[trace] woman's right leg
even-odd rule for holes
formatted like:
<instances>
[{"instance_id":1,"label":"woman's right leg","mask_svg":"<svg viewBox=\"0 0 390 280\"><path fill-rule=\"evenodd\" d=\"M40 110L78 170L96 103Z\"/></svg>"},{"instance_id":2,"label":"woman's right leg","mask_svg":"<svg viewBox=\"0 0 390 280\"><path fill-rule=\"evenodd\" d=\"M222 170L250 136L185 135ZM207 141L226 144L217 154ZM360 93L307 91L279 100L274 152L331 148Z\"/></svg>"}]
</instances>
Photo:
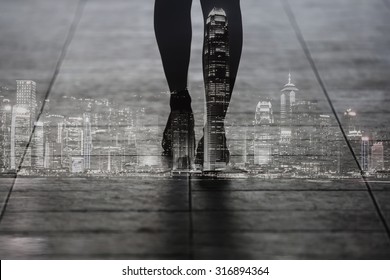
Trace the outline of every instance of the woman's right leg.
<instances>
[{"instance_id":1,"label":"woman's right leg","mask_svg":"<svg viewBox=\"0 0 390 280\"><path fill-rule=\"evenodd\" d=\"M217 148L213 147L212 146L211 151L219 150L218 151L217 161L228 163L230 155L228 148L227 149L226 136L224 130L224 121L234 87L239 66L241 57L243 38L242 19L240 5L240 0L201 0L202 9L204 18L205 30L205 37L207 34L207 20L210 13L215 7L217 11L221 9L223 10L223 15L226 15L227 21L227 30L228 38L226 49L229 50L228 68L226 69L229 73L228 85L229 87L223 110L216 110L215 107L218 104L214 104L214 112L210 119L214 118L214 121L219 118L218 126L222 127L217 132L209 133L206 129L216 125L206 124L204 132L211 137L217 137L216 134L221 134L219 140L212 140L214 147L216 142L218 142ZM215 57L210 61L205 57L210 55L210 51L205 52L209 46L206 46L209 42L205 40L204 44L203 59L203 67L206 91L207 89L208 69L217 67L218 66L209 65L215 63ZM196 163L202 165L205 160L205 138L202 137L198 145L196 159Z\"/></svg>"},{"instance_id":2,"label":"woman's right leg","mask_svg":"<svg viewBox=\"0 0 390 280\"><path fill-rule=\"evenodd\" d=\"M191 98L188 92L187 87L188 71L190 59L192 35L191 16L191 12L192 0L155 0L155 17L154 24L156 37L163 64L165 74L171 94L170 101L171 112L164 131L162 143L163 151L163 155L173 159L173 169L189 169L193 164L193 160L195 152L195 144L194 121L191 105Z\"/></svg>"},{"instance_id":3,"label":"woman's right leg","mask_svg":"<svg viewBox=\"0 0 390 280\"><path fill-rule=\"evenodd\" d=\"M241 58L243 43L243 30L241 10L240 4L240 0L201 0L201 2L205 26L209 14L215 6L217 8L222 8L226 13L228 22L229 38L230 65L230 90L232 94L234 87L238 71Z\"/></svg>"}]
</instances>

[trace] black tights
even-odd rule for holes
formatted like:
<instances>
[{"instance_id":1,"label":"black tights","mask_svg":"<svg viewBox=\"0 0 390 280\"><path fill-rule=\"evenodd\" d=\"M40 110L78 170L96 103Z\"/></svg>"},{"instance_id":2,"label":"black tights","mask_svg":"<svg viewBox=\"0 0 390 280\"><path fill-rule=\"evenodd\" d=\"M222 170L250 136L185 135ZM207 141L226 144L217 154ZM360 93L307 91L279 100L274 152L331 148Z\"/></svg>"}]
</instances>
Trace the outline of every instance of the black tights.
<instances>
[{"instance_id":1,"label":"black tights","mask_svg":"<svg viewBox=\"0 0 390 280\"><path fill-rule=\"evenodd\" d=\"M190 58L192 36L191 17L191 12L192 0L155 0L155 15L154 24L156 37L162 60L164 70L170 91L175 92L181 91L187 88L188 71ZM227 15L229 25L230 47L230 89L233 91L242 51L242 23L240 7L240 0L200 0L204 18L205 22L210 11L215 7L224 9Z\"/></svg>"}]
</instances>

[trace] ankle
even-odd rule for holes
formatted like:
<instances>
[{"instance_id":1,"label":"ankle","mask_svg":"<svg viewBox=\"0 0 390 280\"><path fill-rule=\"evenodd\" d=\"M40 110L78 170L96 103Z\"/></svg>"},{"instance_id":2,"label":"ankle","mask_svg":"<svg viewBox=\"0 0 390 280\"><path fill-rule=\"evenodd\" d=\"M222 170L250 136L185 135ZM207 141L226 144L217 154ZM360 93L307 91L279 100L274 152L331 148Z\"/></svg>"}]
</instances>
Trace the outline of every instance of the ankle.
<instances>
[{"instance_id":1,"label":"ankle","mask_svg":"<svg viewBox=\"0 0 390 280\"><path fill-rule=\"evenodd\" d=\"M184 90L172 92L170 98L170 106L172 111L188 111L192 110L191 107L191 103L192 101L189 93L187 89L184 89Z\"/></svg>"}]
</instances>

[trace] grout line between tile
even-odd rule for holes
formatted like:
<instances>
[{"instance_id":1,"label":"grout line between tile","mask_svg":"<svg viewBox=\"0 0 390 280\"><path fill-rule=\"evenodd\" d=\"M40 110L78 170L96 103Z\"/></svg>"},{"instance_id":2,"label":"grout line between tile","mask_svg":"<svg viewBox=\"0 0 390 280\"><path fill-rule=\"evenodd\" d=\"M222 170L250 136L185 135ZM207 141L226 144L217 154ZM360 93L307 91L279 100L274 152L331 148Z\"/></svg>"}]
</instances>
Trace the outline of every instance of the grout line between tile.
<instances>
[{"instance_id":1,"label":"grout line between tile","mask_svg":"<svg viewBox=\"0 0 390 280\"><path fill-rule=\"evenodd\" d=\"M55 67L55 69L46 92L44 100L40 110L39 111L36 119L39 120L40 117L44 109L47 100L56 81L69 47L74 37L77 28L80 21L86 4L88 0L79 0L75 13L74 17L71 24L59 57ZM17 169L16 174L10 188L8 192L4 203L0 213L0 225L4 216L11 194L17 179L17 175L23 165L24 159L31 144L36 127L34 123L32 131L30 135L28 143L24 150L21 160Z\"/></svg>"},{"instance_id":2,"label":"grout line between tile","mask_svg":"<svg viewBox=\"0 0 390 280\"><path fill-rule=\"evenodd\" d=\"M390 239L390 228L381 210L378 202L366 177L364 176L362 168L358 159L352 148L351 144L348 140L347 136L335 109L324 82L323 81L316 65L310 51L305 39L295 17L288 0L281 0L285 12L296 35L296 36L307 59L326 98L331 108L332 112L335 117L344 139L354 159L354 160L360 171L370 197L380 219L383 225L389 239Z\"/></svg>"}]
</instances>

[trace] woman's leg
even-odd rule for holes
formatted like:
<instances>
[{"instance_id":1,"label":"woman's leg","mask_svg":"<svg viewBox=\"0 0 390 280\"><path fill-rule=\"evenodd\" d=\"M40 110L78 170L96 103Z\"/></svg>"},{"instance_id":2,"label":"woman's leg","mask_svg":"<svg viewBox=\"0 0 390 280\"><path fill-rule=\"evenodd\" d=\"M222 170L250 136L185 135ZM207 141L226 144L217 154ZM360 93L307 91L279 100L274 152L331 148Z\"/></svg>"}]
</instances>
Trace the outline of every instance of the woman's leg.
<instances>
[{"instance_id":1,"label":"woman's leg","mask_svg":"<svg viewBox=\"0 0 390 280\"><path fill-rule=\"evenodd\" d=\"M230 90L232 93L234 87L239 66L241 57L243 41L243 36L242 19L240 5L240 0L201 0L202 8L204 18L205 26L208 15L214 7L218 8L222 8L225 12L227 16L228 21L229 37L230 61Z\"/></svg>"},{"instance_id":2,"label":"woman's leg","mask_svg":"<svg viewBox=\"0 0 390 280\"><path fill-rule=\"evenodd\" d=\"M154 24L156 37L162 60L164 70L170 91L171 91L170 102L171 111L164 132L162 141L163 155L167 157L172 161L170 165L175 169L190 169L193 165L193 161L195 150L195 144L194 121L191 105L191 98L188 92L187 87L188 71L190 58L192 34L191 17L191 12L192 0L155 0L155 19Z\"/></svg>"},{"instance_id":3,"label":"woman's leg","mask_svg":"<svg viewBox=\"0 0 390 280\"><path fill-rule=\"evenodd\" d=\"M230 155L227 147L224 126L224 121L234 87L241 57L243 38L242 22L240 6L240 0L201 0L205 26L205 39L203 53L203 65L206 93L206 100L210 100L207 104L207 120L204 130L205 135L198 144L196 162L198 164L203 164L206 169L214 169L228 163ZM207 38L209 28L214 29L219 27L215 26L207 27L207 20L211 11L215 8L216 13L226 14L227 24L227 42L221 43L218 40L225 40L222 38L213 37ZM216 43L226 45L225 50L228 50L228 60L226 66L220 66L226 63L225 61L217 61L224 58L226 53L221 53L221 56L215 57L211 57L216 48L213 44L213 39L218 41ZM210 72L210 69L218 69L217 72ZM225 27L221 27L222 33ZM224 71L229 74L223 75ZM219 83L221 85L215 86Z\"/></svg>"},{"instance_id":4,"label":"woman's leg","mask_svg":"<svg viewBox=\"0 0 390 280\"><path fill-rule=\"evenodd\" d=\"M192 35L191 16L191 12L192 0L155 0L154 27L157 41L162 60L164 70L170 91L173 92L178 92L187 89L187 78L190 59Z\"/></svg>"}]
</instances>

